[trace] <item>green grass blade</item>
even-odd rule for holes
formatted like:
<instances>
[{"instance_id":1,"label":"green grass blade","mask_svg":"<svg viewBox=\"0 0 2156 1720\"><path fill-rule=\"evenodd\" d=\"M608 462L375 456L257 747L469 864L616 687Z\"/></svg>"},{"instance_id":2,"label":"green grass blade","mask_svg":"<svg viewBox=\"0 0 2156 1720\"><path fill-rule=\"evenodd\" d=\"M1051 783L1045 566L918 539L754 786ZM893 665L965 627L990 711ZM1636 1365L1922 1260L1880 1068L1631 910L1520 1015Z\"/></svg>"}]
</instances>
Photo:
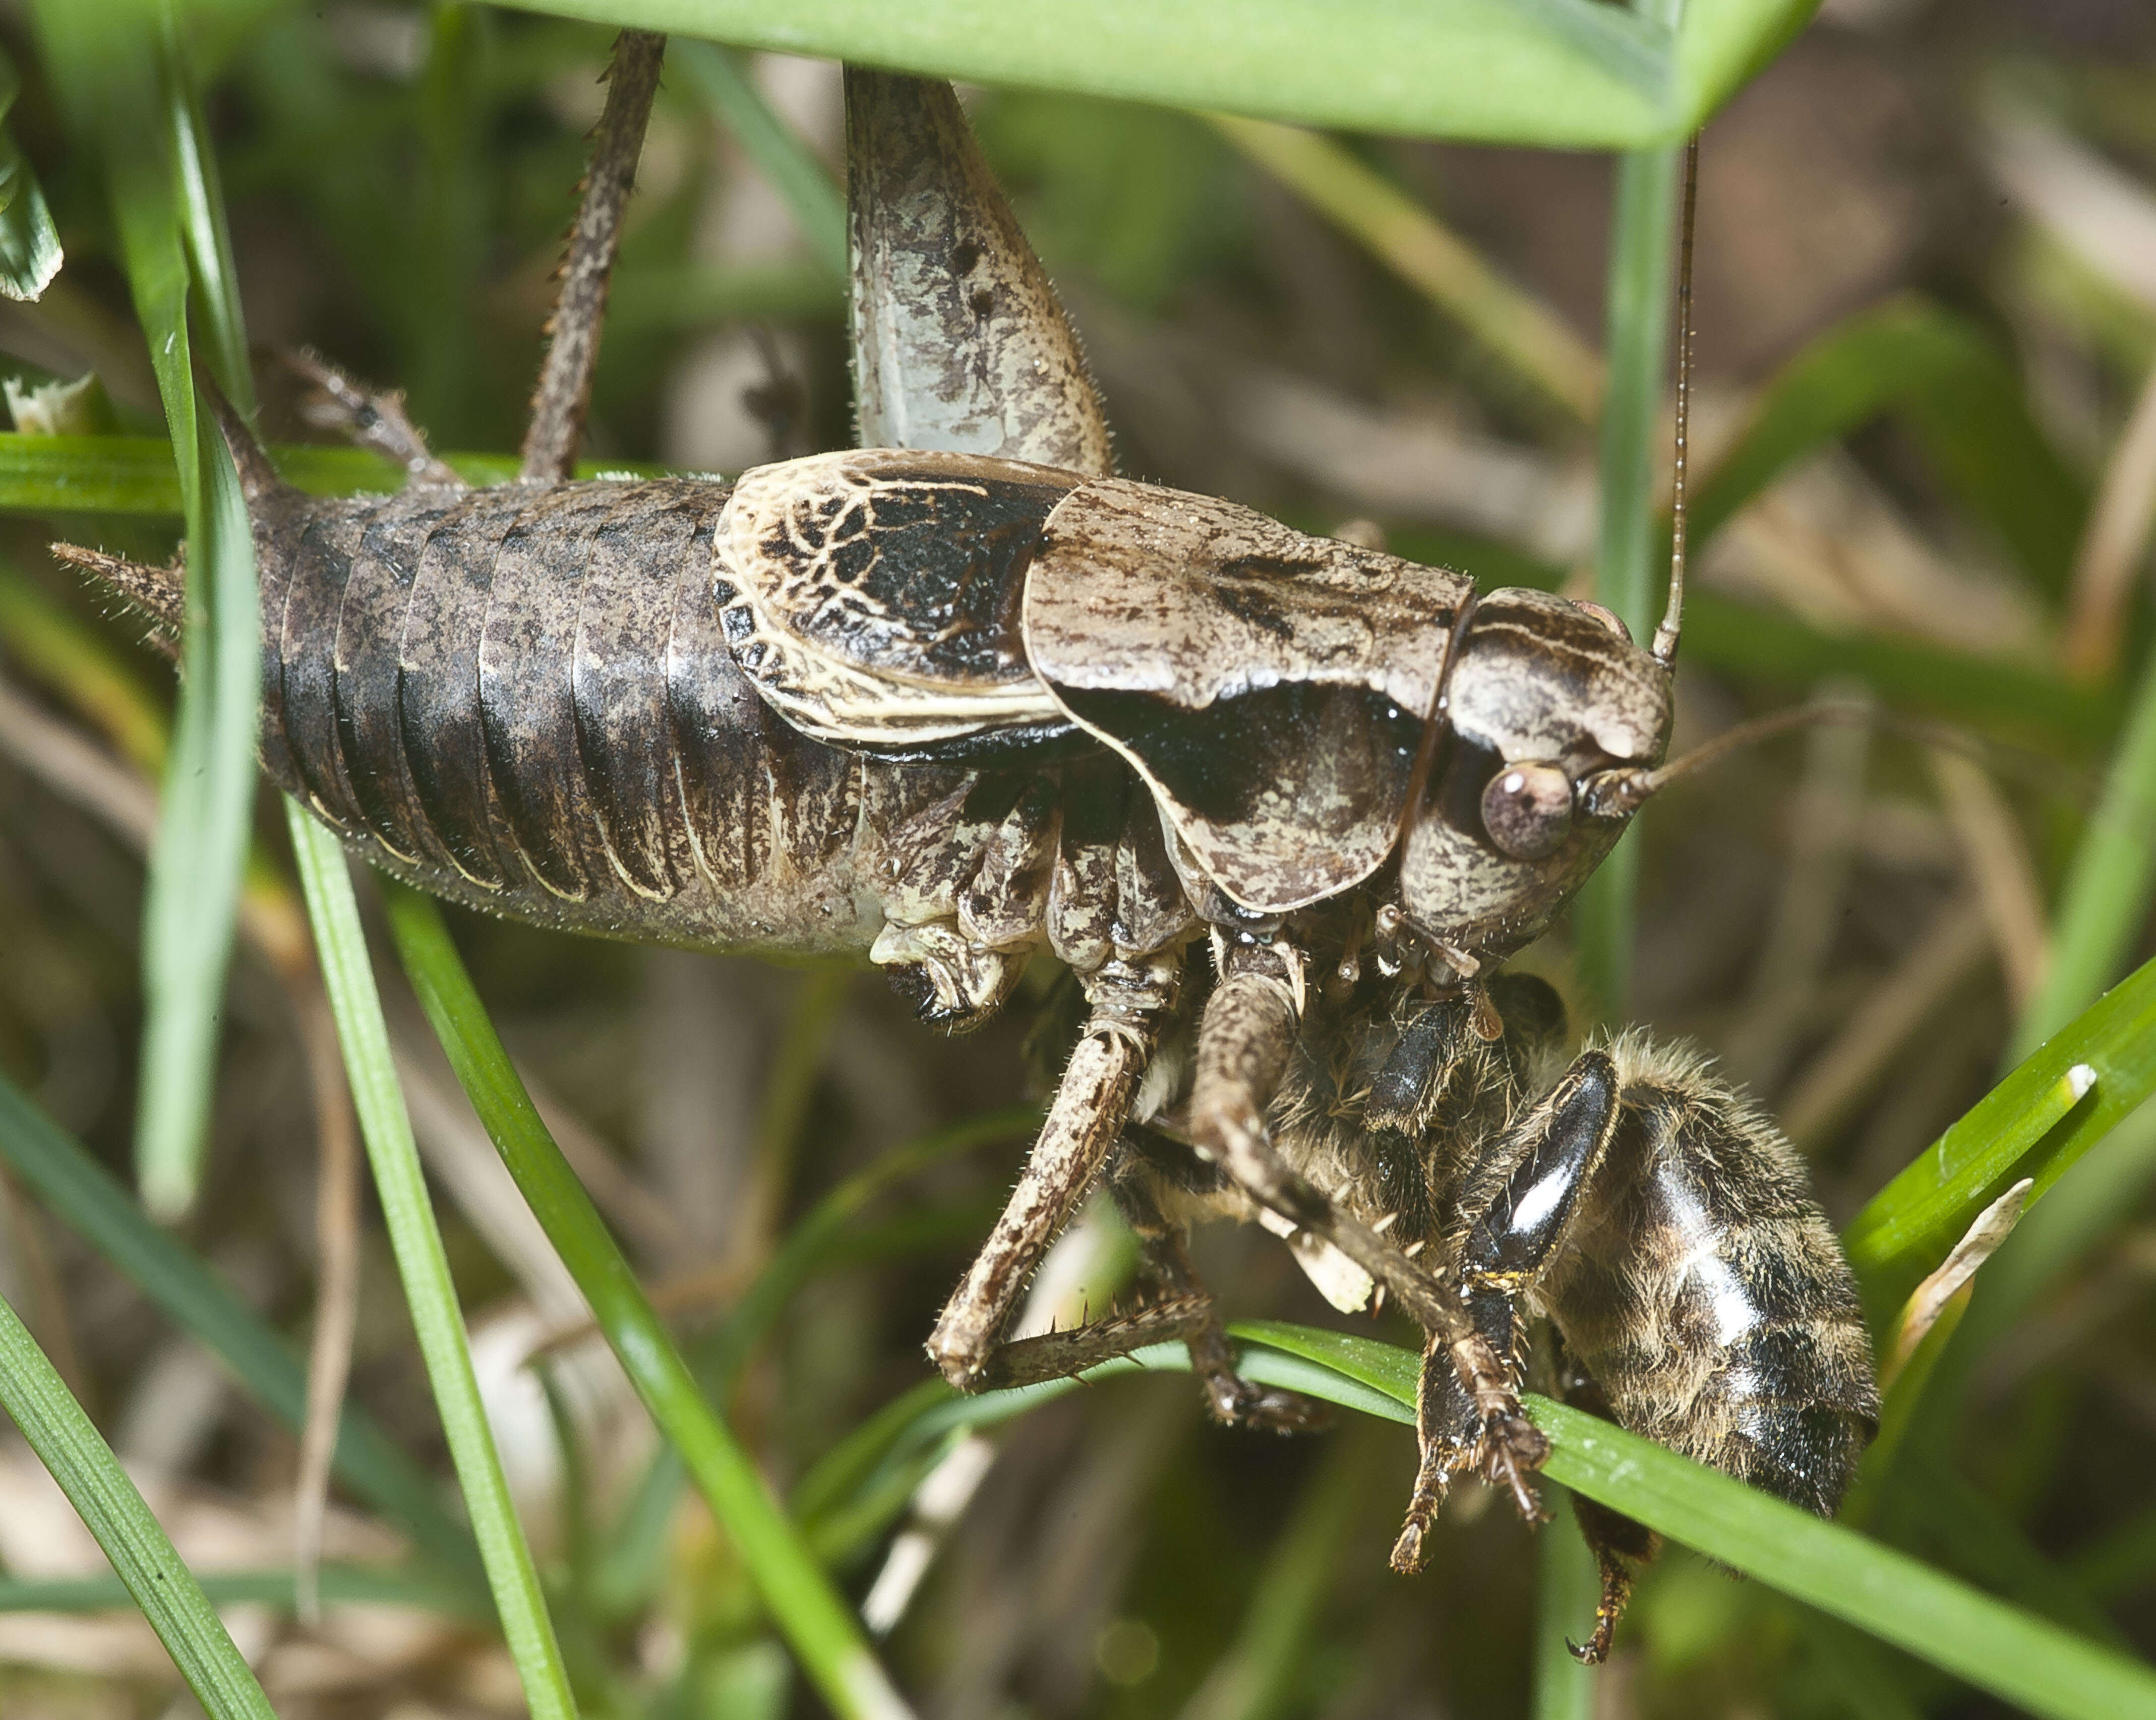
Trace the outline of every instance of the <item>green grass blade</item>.
<instances>
[{"instance_id":1,"label":"green grass blade","mask_svg":"<svg viewBox=\"0 0 2156 1720\"><path fill-rule=\"evenodd\" d=\"M510 1651L535 1720L575 1720L576 1704L531 1556L514 1510L474 1374L466 1334L393 1063L343 849L335 836L287 798L288 822L322 968L344 1052L351 1090L420 1348Z\"/></svg>"},{"instance_id":2,"label":"green grass blade","mask_svg":"<svg viewBox=\"0 0 2156 1720\"><path fill-rule=\"evenodd\" d=\"M768 1491L746 1450L706 1399L598 1213L542 1122L496 1035L431 899L393 885L389 886L390 920L407 972L454 1071L520 1189L581 1288L642 1401L676 1451L732 1540L778 1624L825 1699L840 1716L887 1720L910 1712L877 1661L852 1610L831 1586L798 1530Z\"/></svg>"},{"instance_id":3,"label":"green grass blade","mask_svg":"<svg viewBox=\"0 0 2156 1720\"><path fill-rule=\"evenodd\" d=\"M110 1450L9 1306L0 1300L0 1401L91 1532L210 1720L275 1720L275 1712L207 1598Z\"/></svg>"},{"instance_id":4,"label":"green grass blade","mask_svg":"<svg viewBox=\"0 0 2156 1720\"><path fill-rule=\"evenodd\" d=\"M144 933L145 1031L136 1129L136 1168L142 1199L154 1215L173 1220L191 1208L199 1185L223 1013L224 985L234 938L255 788L260 643L256 572L245 506L228 452L202 427L205 497L200 531L190 529L190 592L207 565L207 614L198 619L190 595L172 743L160 799L160 819L146 881Z\"/></svg>"},{"instance_id":5,"label":"green grass blade","mask_svg":"<svg viewBox=\"0 0 2156 1720\"><path fill-rule=\"evenodd\" d=\"M2009 1061L2027 1056L2087 1004L2113 977L2134 947L2148 916L2152 886L2156 886L2156 652L2148 654L2127 721L2105 779L2100 799L2082 834L2059 898L2049 957L2041 984L2015 1032Z\"/></svg>"},{"instance_id":6,"label":"green grass blade","mask_svg":"<svg viewBox=\"0 0 2156 1720\"><path fill-rule=\"evenodd\" d=\"M44 513L110 514L167 517L183 514L183 499L168 444L146 438L120 436L44 436L0 432L0 511ZM329 495L385 493L396 489L402 478L385 460L364 449L298 444L270 449L286 481L311 493ZM442 457L475 486L501 484L513 480L518 466L516 456L465 452ZM660 469L634 464L583 462L576 470L580 479L624 472L654 476Z\"/></svg>"},{"instance_id":7,"label":"green grass blade","mask_svg":"<svg viewBox=\"0 0 2156 1720\"><path fill-rule=\"evenodd\" d=\"M223 194L191 67L179 38L175 8L168 4L160 8L163 49L163 85L179 228L187 253L193 299L205 336L203 361L230 403L251 418L256 404L246 334L239 295L236 264L225 218Z\"/></svg>"},{"instance_id":8,"label":"green grass blade","mask_svg":"<svg viewBox=\"0 0 2156 1720\"><path fill-rule=\"evenodd\" d=\"M1078 11L1045 0L919 0L901 8L826 0L518 0L527 9L974 82L1057 90L1353 130L1585 148L1636 148L1686 135L1780 46L1811 12L1815 0L1691 0L1679 32L1589 0L1430 0L1409 7L1378 0L1100 0Z\"/></svg>"},{"instance_id":9,"label":"green grass blade","mask_svg":"<svg viewBox=\"0 0 2156 1720\"><path fill-rule=\"evenodd\" d=\"M1956 1349L1965 1344L1979 1354L2078 1264L2097 1241L2132 1221L2156 1174L2156 1103L2146 1101L2120 1119L2105 1137L2092 1145L2076 1164L2073 1178L2058 1181L2040 1208L2030 1213L1979 1276Z\"/></svg>"},{"instance_id":10,"label":"green grass blade","mask_svg":"<svg viewBox=\"0 0 2156 1720\"><path fill-rule=\"evenodd\" d=\"M1635 639L1649 640L1661 616L1665 579L1655 557L1656 506L1652 490L1666 373L1674 265L1671 250L1681 150L1666 147L1630 153L1619 161L1605 304L1608 364L1599 448L1599 516L1595 558L1596 596L1625 621ZM1628 832L1579 892L1573 913L1578 976L1592 1009L1604 1021L1623 1019L1629 986L1639 845ZM1661 17L1664 0L1653 0L1647 11Z\"/></svg>"},{"instance_id":11,"label":"green grass blade","mask_svg":"<svg viewBox=\"0 0 2156 1720\"><path fill-rule=\"evenodd\" d=\"M2030 1213L1977 1277L1967 1311L1936 1356L1920 1400L1901 1411L1906 1427L1902 1441L1919 1461L1942 1462L1961 1432L1957 1420L1974 1369L1982 1356L2048 1291L2070 1273L2098 1241L2132 1219L2156 1175L2156 1104L2145 1100L2100 1138L2086 1142L2071 1178L2056 1181L2050 1198ZM1898 1381L1888 1406L1905 1394ZM2111 1004L2109 997L2088 1014L2094 1016ZM1901 1454L1890 1450L1888 1459L1898 1464ZM2127 984L2143 979L2145 969Z\"/></svg>"},{"instance_id":12,"label":"green grass blade","mask_svg":"<svg viewBox=\"0 0 2156 1720\"><path fill-rule=\"evenodd\" d=\"M444 1583L436 1573L382 1567L327 1563L319 1568L320 1594L324 1602L406 1606L490 1626L492 1612L467 1589ZM132 1595L119 1576L111 1575L58 1579L0 1579L0 1612L80 1613L105 1610L133 1605ZM296 1615L298 1579L289 1570L211 1573L196 1578L202 1591L214 1607L252 1604L270 1606L286 1615Z\"/></svg>"},{"instance_id":13,"label":"green grass blade","mask_svg":"<svg viewBox=\"0 0 2156 1720\"><path fill-rule=\"evenodd\" d=\"M1777 1589L2038 1714L2068 1720L2156 1714L2156 1672L1982 1594L1846 1528L1819 1519L1602 1420L1538 1397L1528 1398L1529 1414L1553 1440L1549 1477ZM1337 1333L1267 1323L1233 1327L1235 1332L1337 1368L1347 1383L1383 1389L1409 1420L1419 1358L1412 1352ZM1320 1390L1334 1402L1345 1394Z\"/></svg>"},{"instance_id":14,"label":"green grass blade","mask_svg":"<svg viewBox=\"0 0 2156 1720\"><path fill-rule=\"evenodd\" d=\"M2141 968L2032 1054L1881 1190L1851 1222L1842 1240L1876 1308L1893 1304L1958 1240L1978 1211L2020 1175L2035 1178L2029 1204L2033 1208L2078 1159L2156 1091L2156 961ZM2083 1066L2093 1073L2092 1088L2073 1071Z\"/></svg>"},{"instance_id":15,"label":"green grass blade","mask_svg":"<svg viewBox=\"0 0 2156 1720\"><path fill-rule=\"evenodd\" d=\"M1821 1520L1599 1419L1530 1394L1527 1413L1553 1440L1547 1476L1776 1589L2047 1720L2156 1719L2156 1671L2074 1635L1840 1525ZM1243 1346L1238 1368L1250 1379L1281 1385L1409 1426L1419 1355L1373 1340L1276 1322L1244 1322L1229 1328ZM886 1454L909 1453L957 1426L993 1425L1053 1400L1080 1383L1062 1382L964 1399L916 1393L901 1400L911 1419L880 1430ZM1089 1382L1142 1369L1183 1372L1188 1362L1182 1345L1158 1345L1087 1373Z\"/></svg>"},{"instance_id":16,"label":"green grass blade","mask_svg":"<svg viewBox=\"0 0 2156 1720\"><path fill-rule=\"evenodd\" d=\"M130 1280L155 1306L218 1358L248 1393L282 1425L296 1433L306 1412L305 1368L285 1340L181 1243L147 1219L121 1185L4 1076L0 1074L0 1157L44 1205ZM346 1406L334 1461L337 1478L470 1585L481 1579L471 1538L444 1510L434 1481L360 1409Z\"/></svg>"},{"instance_id":17,"label":"green grass blade","mask_svg":"<svg viewBox=\"0 0 2156 1720\"><path fill-rule=\"evenodd\" d=\"M197 404L187 311L191 285L200 286L226 393L245 402L244 340L229 274L229 253L167 13L138 0L94 8L41 0L35 13L47 64L75 132L101 151L123 258L166 413L189 543L181 691L144 907L145 1022L136 1128L137 1178L151 1211L169 1219L187 1209L198 1186L254 783L260 627L251 535L229 455ZM188 251L210 271L197 282Z\"/></svg>"},{"instance_id":18,"label":"green grass blade","mask_svg":"<svg viewBox=\"0 0 2156 1720\"><path fill-rule=\"evenodd\" d=\"M1666 1450L1563 1405L1532 1398L1529 1412L1553 1442L1547 1472L1556 1480L1697 1550L2030 1712L2055 1720L2124 1720L2124 1717L2156 1717L2156 1673L1837 1525L1820 1520Z\"/></svg>"},{"instance_id":19,"label":"green grass blade","mask_svg":"<svg viewBox=\"0 0 2156 1720\"><path fill-rule=\"evenodd\" d=\"M1594 1720L1598 1671L1580 1662L1570 1651L1569 1642L1585 1633L1600 1599L1600 1584L1595 1559L1578 1533L1570 1498L1562 1492L1548 1501L1553 1519L1540 1530L1533 1655L1533 1720Z\"/></svg>"},{"instance_id":20,"label":"green grass blade","mask_svg":"<svg viewBox=\"0 0 2156 1720\"><path fill-rule=\"evenodd\" d=\"M844 284L850 275L845 195L824 163L772 109L734 54L710 42L684 39L669 44L668 69L685 80L707 105L721 117L753 163L789 207L812 254L832 280Z\"/></svg>"},{"instance_id":21,"label":"green grass blade","mask_svg":"<svg viewBox=\"0 0 2156 1720\"><path fill-rule=\"evenodd\" d=\"M1897 1527L1897 1538L1908 1542L1902 1525L1916 1532L1918 1545L1933 1549L1958 1571L2039 1616L2045 1617L2082 1637L2130 1655L2134 1650L2130 1640L2069 1573L2032 1544L2000 1507L1948 1468L1914 1465L1897 1475L1886 1515Z\"/></svg>"}]
</instances>

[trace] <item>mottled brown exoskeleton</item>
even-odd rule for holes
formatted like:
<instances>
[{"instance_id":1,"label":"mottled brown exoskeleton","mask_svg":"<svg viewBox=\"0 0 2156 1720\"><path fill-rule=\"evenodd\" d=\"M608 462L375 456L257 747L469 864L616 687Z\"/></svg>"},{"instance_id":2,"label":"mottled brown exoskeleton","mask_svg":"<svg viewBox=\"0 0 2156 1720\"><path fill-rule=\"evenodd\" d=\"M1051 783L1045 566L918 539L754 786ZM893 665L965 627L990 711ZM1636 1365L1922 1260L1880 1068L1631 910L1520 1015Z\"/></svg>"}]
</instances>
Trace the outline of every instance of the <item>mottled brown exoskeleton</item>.
<instances>
[{"instance_id":1,"label":"mottled brown exoskeleton","mask_svg":"<svg viewBox=\"0 0 2156 1720\"><path fill-rule=\"evenodd\" d=\"M962 1389L1058 1376L1156 1337L1183 1337L1217 1415L1288 1430L1310 1420L1306 1404L1245 1381L1182 1247L1191 1218L1220 1212L1268 1223L1342 1307L1386 1292L1425 1329L1420 1480L1395 1562L1411 1566L1445 1486L1473 1466L1537 1510L1526 1480L1548 1449L1518 1405L1523 1315L1551 1315L1587 1399L1630 1425L1822 1511L1837 1501L1876 1407L1847 1272L1780 1137L1695 1060L1625 1036L1554 1071L1563 1026L1553 993L1495 968L1548 927L1656 787L1668 737L1678 593L1650 651L1604 610L1528 590L1477 594L1462 575L1292 531L1243 507L1116 477L1103 413L1065 315L942 85L850 69L847 104L860 449L758 468L738 481L569 482L619 217L659 71L660 41L632 33L619 51L518 483L475 491L432 460L396 406L316 372L349 420L411 473L398 495L324 501L287 488L236 418L226 429L251 512L264 598L264 765L373 865L469 906L562 929L734 951L865 955L947 1029L984 1019L1039 954L1069 967L1089 1012L1016 1191L928 1341L937 1365ZM999 1333L1040 1255L1104 1170L1142 1238L1160 1297L1114 1322L1009 1345ZM168 624L180 615L175 574L68 550ZM1637 1532L1590 1519L1606 1572L1602 1646ZM1187 1080L1139 1086L1167 1039L1191 1037Z\"/></svg>"}]
</instances>

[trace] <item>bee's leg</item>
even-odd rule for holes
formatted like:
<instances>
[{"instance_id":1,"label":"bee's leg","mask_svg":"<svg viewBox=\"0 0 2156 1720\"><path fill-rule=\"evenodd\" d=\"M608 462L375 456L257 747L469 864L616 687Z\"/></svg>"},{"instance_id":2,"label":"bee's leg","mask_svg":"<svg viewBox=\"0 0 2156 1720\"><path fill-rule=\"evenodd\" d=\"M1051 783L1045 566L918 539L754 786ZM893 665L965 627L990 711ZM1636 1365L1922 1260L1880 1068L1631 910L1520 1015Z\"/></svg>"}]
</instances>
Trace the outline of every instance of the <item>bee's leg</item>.
<instances>
[{"instance_id":1,"label":"bee's leg","mask_svg":"<svg viewBox=\"0 0 2156 1720\"><path fill-rule=\"evenodd\" d=\"M1435 1349L1450 1358L1466 1399L1474 1406L1484 1468L1509 1487L1523 1515L1537 1516L1540 1509L1524 1476L1548 1456L1548 1440L1522 1414L1512 1373L1476 1324L1455 1287L1416 1264L1399 1246L1336 1207L1325 1194L1281 1160L1263 1123L1265 1108L1279 1086L1296 1031L1300 990L1296 957L1272 945L1228 946L1221 963L1224 973L1201 1021L1189 1114L1192 1140L1257 1201L1333 1245L1385 1287L1424 1329Z\"/></svg>"},{"instance_id":2,"label":"bee's leg","mask_svg":"<svg viewBox=\"0 0 2156 1720\"><path fill-rule=\"evenodd\" d=\"M659 80L665 37L628 29L619 37L608 74L608 95L594 135L581 203L560 272L560 289L548 326L549 339L521 456L520 481L540 485L562 482L571 475L586 416L609 284L624 213Z\"/></svg>"},{"instance_id":3,"label":"bee's leg","mask_svg":"<svg viewBox=\"0 0 2156 1720\"><path fill-rule=\"evenodd\" d=\"M1144 1273L1153 1287L1149 1307L1195 1303L1200 1312L1184 1335L1194 1372L1204 1389L1209 1409L1215 1420L1285 1434L1312 1430L1330 1423L1326 1406L1296 1393L1263 1387L1242 1377L1212 1296L1198 1277L1187 1255L1187 1227L1165 1217L1151 1185L1155 1178L1199 1194L1227 1189L1227 1180L1218 1167L1200 1160L1190 1147L1142 1126L1132 1125L1124 1132L1124 1154L1110 1185L1117 1205L1139 1242Z\"/></svg>"},{"instance_id":4,"label":"bee's leg","mask_svg":"<svg viewBox=\"0 0 2156 1720\"><path fill-rule=\"evenodd\" d=\"M1547 1270L1614 1132L1619 1115L1617 1071L1606 1052L1584 1052L1543 1097L1492 1143L1469 1174L1462 1210L1470 1225L1454 1264L1460 1292L1475 1329L1501 1361L1508 1381L1518 1378L1520 1334L1517 1301ZM1434 1344L1426 1353L1417 1402L1421 1463L1414 1497L1392 1558L1396 1569L1418 1569L1428 1527L1451 1481L1461 1470L1479 1463L1490 1480L1512 1485L1513 1478L1493 1463L1479 1407L1463 1388L1455 1369L1444 1366Z\"/></svg>"},{"instance_id":5,"label":"bee's leg","mask_svg":"<svg viewBox=\"0 0 2156 1720\"><path fill-rule=\"evenodd\" d=\"M1579 1494L1573 1495L1573 1514L1583 1538L1596 1558L1601 1586L1594 1630L1585 1645L1567 1641L1571 1652L1585 1665L1599 1665L1607 1658L1616 1625L1630 1597L1634 1568L1653 1558L1659 1548L1659 1537L1640 1522ZM1617 1420L1604 1389L1570 1354L1564 1353L1559 1339L1563 1400L1568 1404L1613 1423Z\"/></svg>"},{"instance_id":6,"label":"bee's leg","mask_svg":"<svg viewBox=\"0 0 2156 1720\"><path fill-rule=\"evenodd\" d=\"M1137 1085L1158 1038L1160 1017L1172 1004L1178 971L1173 958L1164 958L1143 969L1114 963L1087 983L1094 1012L1065 1067L1045 1121L1004 1214L944 1309L926 1348L946 1379L963 1390L978 1389L998 1333L1040 1260L1106 1164L1124 1128Z\"/></svg>"},{"instance_id":7,"label":"bee's leg","mask_svg":"<svg viewBox=\"0 0 2156 1720\"><path fill-rule=\"evenodd\" d=\"M301 403L302 413L316 428L338 431L358 444L380 453L403 468L409 485L454 489L466 487L457 473L432 453L422 432L408 419L403 391L372 392L315 353L303 349L282 354L285 365L313 386L314 393Z\"/></svg>"}]
</instances>

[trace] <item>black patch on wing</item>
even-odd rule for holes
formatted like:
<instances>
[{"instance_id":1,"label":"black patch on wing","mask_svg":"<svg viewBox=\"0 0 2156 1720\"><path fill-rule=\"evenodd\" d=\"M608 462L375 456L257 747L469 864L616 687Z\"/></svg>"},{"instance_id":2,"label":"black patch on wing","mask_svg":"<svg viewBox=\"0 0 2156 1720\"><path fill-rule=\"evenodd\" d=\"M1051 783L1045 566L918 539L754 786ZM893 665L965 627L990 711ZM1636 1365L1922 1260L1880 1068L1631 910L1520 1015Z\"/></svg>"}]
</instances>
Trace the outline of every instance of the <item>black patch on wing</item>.
<instances>
[{"instance_id":1,"label":"black patch on wing","mask_svg":"<svg viewBox=\"0 0 2156 1720\"><path fill-rule=\"evenodd\" d=\"M825 566L836 588L800 625L801 633L844 650L858 639L869 648L845 652L870 668L885 660L873 642L887 634L898 634L918 660L906 668L935 679L993 682L1030 675L1019 627L1025 573L1038 552L1044 522L1070 486L995 478L969 478L957 481L883 480L867 494L833 494L816 511L815 525L829 533ZM763 547L774 557L791 553L788 545L777 541Z\"/></svg>"},{"instance_id":2,"label":"black patch on wing","mask_svg":"<svg viewBox=\"0 0 2156 1720\"><path fill-rule=\"evenodd\" d=\"M1420 719L1373 688L1300 681L1254 689L1194 710L1151 694L1055 686L1055 694L1082 723L1113 740L1137 760L1204 865L1228 893L1253 908L1279 909L1345 887L1379 864L1396 838L1422 727Z\"/></svg>"}]
</instances>

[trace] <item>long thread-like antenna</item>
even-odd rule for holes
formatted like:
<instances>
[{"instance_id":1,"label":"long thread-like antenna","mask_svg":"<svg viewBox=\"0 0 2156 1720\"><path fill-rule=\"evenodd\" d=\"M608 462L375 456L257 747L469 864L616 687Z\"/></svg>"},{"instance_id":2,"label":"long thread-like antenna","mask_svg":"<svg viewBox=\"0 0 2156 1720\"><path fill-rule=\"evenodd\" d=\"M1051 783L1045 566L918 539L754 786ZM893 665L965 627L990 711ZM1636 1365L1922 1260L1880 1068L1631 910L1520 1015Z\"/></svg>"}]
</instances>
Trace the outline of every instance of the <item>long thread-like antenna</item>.
<instances>
[{"instance_id":1,"label":"long thread-like antenna","mask_svg":"<svg viewBox=\"0 0 2156 1720\"><path fill-rule=\"evenodd\" d=\"M1675 434L1671 565L1666 610L1653 641L1652 655L1665 666L1673 665L1681 634L1686 555L1686 476L1688 447L1688 411L1692 351L1692 274L1699 141L1696 134L1686 147L1684 179L1677 309L1677 363L1675 403Z\"/></svg>"}]
</instances>

